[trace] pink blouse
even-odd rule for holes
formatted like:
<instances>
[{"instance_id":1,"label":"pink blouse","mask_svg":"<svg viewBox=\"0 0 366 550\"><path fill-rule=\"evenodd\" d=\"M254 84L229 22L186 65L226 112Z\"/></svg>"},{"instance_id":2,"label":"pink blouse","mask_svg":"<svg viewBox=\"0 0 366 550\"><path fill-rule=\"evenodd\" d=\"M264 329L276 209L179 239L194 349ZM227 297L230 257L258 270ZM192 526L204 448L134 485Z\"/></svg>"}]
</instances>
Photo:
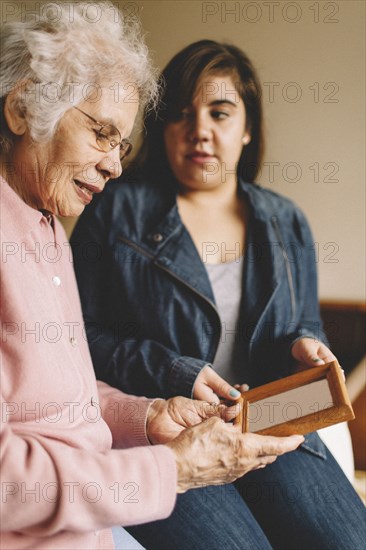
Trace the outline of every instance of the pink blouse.
<instances>
[{"instance_id":1,"label":"pink blouse","mask_svg":"<svg viewBox=\"0 0 366 550\"><path fill-rule=\"evenodd\" d=\"M40 212L26 205L4 180L0 177L1 281L1 522L1 547L8 549L113 549L110 527L114 525L130 525L161 519L168 516L174 507L176 491L176 471L173 453L165 446L149 446L145 430L146 414L151 401L142 397L129 396L101 382L96 381L87 344L69 244L60 223L52 217L51 222Z\"/></svg>"}]
</instances>

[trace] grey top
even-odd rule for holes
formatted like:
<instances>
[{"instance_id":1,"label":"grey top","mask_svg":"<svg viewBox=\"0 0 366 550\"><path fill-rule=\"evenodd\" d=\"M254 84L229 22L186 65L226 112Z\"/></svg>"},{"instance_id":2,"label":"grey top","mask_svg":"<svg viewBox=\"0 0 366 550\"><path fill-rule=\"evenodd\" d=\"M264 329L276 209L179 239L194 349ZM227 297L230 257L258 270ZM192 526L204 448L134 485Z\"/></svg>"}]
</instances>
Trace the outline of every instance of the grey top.
<instances>
[{"instance_id":1,"label":"grey top","mask_svg":"<svg viewBox=\"0 0 366 550\"><path fill-rule=\"evenodd\" d=\"M243 256L237 260L230 262L215 264L204 263L210 280L213 292L220 317L222 330L218 349L213 364L216 372L223 378L230 383L246 383L243 379L244 373L244 368L240 361L240 345L241 339L239 323L239 316L242 288L242 280L243 272L244 258Z\"/></svg>"}]
</instances>

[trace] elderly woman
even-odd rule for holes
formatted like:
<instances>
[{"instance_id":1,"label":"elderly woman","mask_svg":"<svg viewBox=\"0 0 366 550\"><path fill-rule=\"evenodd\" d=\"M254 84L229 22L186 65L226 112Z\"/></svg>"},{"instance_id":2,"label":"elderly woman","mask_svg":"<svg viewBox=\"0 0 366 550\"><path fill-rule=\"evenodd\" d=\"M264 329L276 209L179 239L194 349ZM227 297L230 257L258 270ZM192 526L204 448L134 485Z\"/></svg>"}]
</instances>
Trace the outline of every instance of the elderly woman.
<instances>
[{"instance_id":1,"label":"elderly woman","mask_svg":"<svg viewBox=\"0 0 366 550\"><path fill-rule=\"evenodd\" d=\"M311 232L302 211L289 200L254 183L263 152L261 95L259 80L249 58L236 46L203 40L188 46L171 59L163 73L165 88L159 112L147 116L140 179L112 185L82 216L72 237L75 253L75 266L93 361L98 376L126 391L142 395L183 396L218 402L220 397L226 398L231 384L256 386L291 373L300 363L307 368L334 359L323 334L318 305L316 271ZM173 514L166 520L134 527L130 530L146 547L161 550L194 548L198 550L289 549L362 549L365 541L365 510L354 490L316 433L307 435L305 443L293 453L286 454L268 467L244 476L235 483L180 494ZM92 242L98 254L88 255Z\"/></svg>"},{"instance_id":2,"label":"elderly woman","mask_svg":"<svg viewBox=\"0 0 366 550\"><path fill-rule=\"evenodd\" d=\"M125 25L111 4L98 4L98 26L84 3L77 3L70 21L69 11L50 18L50 10L20 23L8 23L2 30L1 55L2 100L1 121L1 228L2 250L1 266L2 378L1 471L1 543L4 548L60 549L133 548L138 544L121 528L115 529L113 542L111 526L128 525L164 518L172 512L177 492L204 485L224 483L273 461L279 454L295 449L303 439L299 436L288 438L267 438L243 435L230 424L208 416L230 415L230 409L209 410L202 403L179 397L168 401L132 397L96 381L83 328L83 323L67 238L55 216L77 216L110 179L121 175L121 162L131 150L129 139L138 107L155 98L156 88L145 47L131 23Z\"/></svg>"}]
</instances>

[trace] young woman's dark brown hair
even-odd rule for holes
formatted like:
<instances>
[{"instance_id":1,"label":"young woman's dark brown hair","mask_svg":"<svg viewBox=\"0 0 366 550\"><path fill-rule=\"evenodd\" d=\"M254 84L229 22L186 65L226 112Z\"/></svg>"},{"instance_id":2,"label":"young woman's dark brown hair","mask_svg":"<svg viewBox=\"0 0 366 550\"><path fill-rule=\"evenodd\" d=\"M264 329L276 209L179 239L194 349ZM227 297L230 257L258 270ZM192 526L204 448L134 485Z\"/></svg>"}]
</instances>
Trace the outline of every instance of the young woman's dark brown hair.
<instances>
[{"instance_id":1,"label":"young woman's dark brown hair","mask_svg":"<svg viewBox=\"0 0 366 550\"><path fill-rule=\"evenodd\" d=\"M237 168L238 173L246 182L253 182L259 172L264 152L264 146L261 95L261 88L258 76L250 60L240 49L235 46L210 40L202 40L189 45L172 58L161 75L162 94L160 106L157 113L153 111L148 112L145 121L146 135L138 158L143 171L151 177L165 178L170 171L166 156L163 134L165 125L176 119L180 112L191 103L202 81L208 81L211 76L218 75L230 76L235 86L235 90L243 101L245 106L247 124L245 130L249 131L251 138L250 143L244 147Z\"/></svg>"}]
</instances>

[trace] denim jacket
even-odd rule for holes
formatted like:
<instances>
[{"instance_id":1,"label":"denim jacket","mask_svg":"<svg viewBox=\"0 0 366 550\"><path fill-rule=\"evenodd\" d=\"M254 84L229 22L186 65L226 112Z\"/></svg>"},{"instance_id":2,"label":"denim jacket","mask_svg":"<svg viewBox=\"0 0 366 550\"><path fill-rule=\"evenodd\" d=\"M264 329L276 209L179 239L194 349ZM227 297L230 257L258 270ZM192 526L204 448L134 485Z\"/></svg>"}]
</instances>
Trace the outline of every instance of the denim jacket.
<instances>
[{"instance_id":1,"label":"denim jacket","mask_svg":"<svg viewBox=\"0 0 366 550\"><path fill-rule=\"evenodd\" d=\"M148 182L132 183L112 182L100 197L96 197L79 220L71 239L88 340L97 377L127 392L139 395L168 397L176 395L191 396L195 380L203 366L213 363L221 332L221 323L206 270L188 231L183 224L177 208L175 190ZM242 339L243 358L243 376L237 383L247 383L252 387L290 374L294 362L290 348L297 339L308 336L325 341L319 313L314 245L308 224L303 214L290 200L255 184L239 181L238 191L246 201L250 213L247 233L238 337Z\"/></svg>"}]
</instances>

